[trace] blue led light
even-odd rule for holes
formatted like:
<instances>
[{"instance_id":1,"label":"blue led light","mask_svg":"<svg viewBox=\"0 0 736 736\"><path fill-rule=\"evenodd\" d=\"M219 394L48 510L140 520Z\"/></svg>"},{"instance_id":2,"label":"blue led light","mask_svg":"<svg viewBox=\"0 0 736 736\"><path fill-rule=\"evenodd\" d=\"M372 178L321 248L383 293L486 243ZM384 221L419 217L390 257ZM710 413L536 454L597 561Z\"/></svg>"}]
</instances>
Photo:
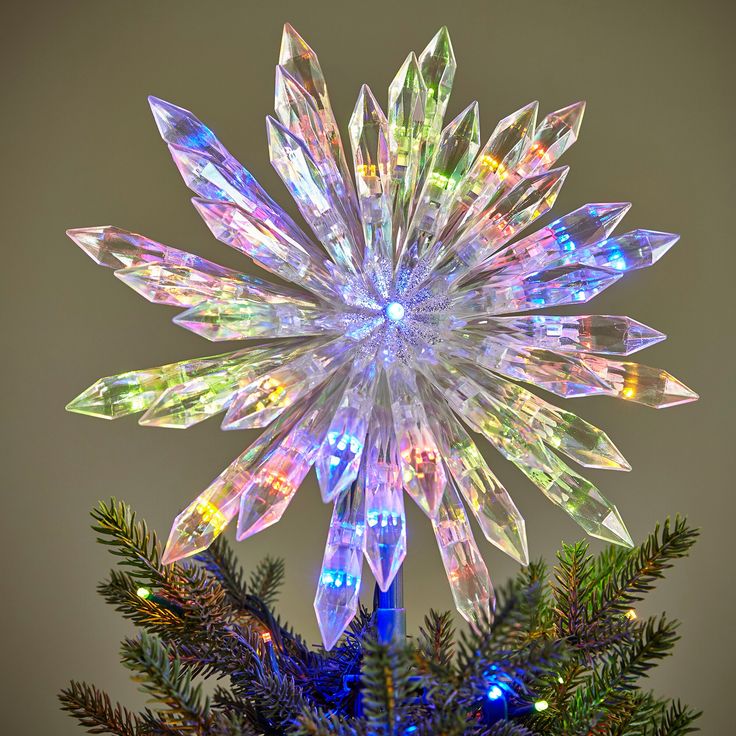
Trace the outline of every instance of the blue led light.
<instances>
[{"instance_id":1,"label":"blue led light","mask_svg":"<svg viewBox=\"0 0 736 736\"><path fill-rule=\"evenodd\" d=\"M503 697L503 692L501 688L497 685L493 685L488 691L487 696L489 700L497 700Z\"/></svg>"},{"instance_id":2,"label":"blue led light","mask_svg":"<svg viewBox=\"0 0 736 736\"><path fill-rule=\"evenodd\" d=\"M404 318L405 312L403 305L397 302L390 302L386 307L386 314L390 321L398 321Z\"/></svg>"},{"instance_id":3,"label":"blue led light","mask_svg":"<svg viewBox=\"0 0 736 736\"><path fill-rule=\"evenodd\" d=\"M341 569L323 569L320 576L320 581L323 586L339 589L343 587L348 588L352 588L356 583L356 577Z\"/></svg>"},{"instance_id":4,"label":"blue led light","mask_svg":"<svg viewBox=\"0 0 736 736\"><path fill-rule=\"evenodd\" d=\"M625 271L627 266L623 252L617 248L611 248L606 255L606 265L617 270Z\"/></svg>"}]
</instances>

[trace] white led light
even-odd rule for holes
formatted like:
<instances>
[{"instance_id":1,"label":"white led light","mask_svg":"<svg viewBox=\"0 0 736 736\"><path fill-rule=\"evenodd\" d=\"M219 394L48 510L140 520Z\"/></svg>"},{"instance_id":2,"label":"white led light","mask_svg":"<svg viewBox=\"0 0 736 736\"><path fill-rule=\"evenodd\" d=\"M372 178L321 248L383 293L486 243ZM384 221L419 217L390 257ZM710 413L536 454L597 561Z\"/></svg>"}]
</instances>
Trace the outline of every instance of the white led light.
<instances>
[{"instance_id":1,"label":"white led light","mask_svg":"<svg viewBox=\"0 0 736 736\"><path fill-rule=\"evenodd\" d=\"M387 317L392 321L399 321L404 317L405 311L404 306L397 302L392 302L387 305L386 310Z\"/></svg>"}]
</instances>

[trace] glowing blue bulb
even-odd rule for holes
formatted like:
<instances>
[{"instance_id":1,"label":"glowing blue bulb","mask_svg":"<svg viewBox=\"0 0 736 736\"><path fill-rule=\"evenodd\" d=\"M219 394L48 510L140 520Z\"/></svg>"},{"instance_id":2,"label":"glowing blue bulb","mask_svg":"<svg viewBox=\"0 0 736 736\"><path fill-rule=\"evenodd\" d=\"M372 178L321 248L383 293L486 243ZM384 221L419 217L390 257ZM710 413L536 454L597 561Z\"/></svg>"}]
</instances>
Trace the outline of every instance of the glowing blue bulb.
<instances>
[{"instance_id":1,"label":"glowing blue bulb","mask_svg":"<svg viewBox=\"0 0 736 736\"><path fill-rule=\"evenodd\" d=\"M503 697L503 691L499 686L495 685L488 690L487 696L489 700L497 700Z\"/></svg>"},{"instance_id":2,"label":"glowing blue bulb","mask_svg":"<svg viewBox=\"0 0 736 736\"><path fill-rule=\"evenodd\" d=\"M388 318L392 321L398 321L404 318L405 312L403 305L397 302L390 302L386 307L386 314Z\"/></svg>"}]
</instances>

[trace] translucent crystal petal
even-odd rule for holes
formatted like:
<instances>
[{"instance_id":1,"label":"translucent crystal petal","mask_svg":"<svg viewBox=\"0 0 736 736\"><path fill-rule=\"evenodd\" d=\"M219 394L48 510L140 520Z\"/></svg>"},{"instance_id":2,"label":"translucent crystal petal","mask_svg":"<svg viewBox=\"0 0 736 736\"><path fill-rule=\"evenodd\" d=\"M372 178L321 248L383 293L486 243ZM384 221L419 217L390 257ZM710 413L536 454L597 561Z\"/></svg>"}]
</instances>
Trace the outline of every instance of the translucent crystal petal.
<instances>
[{"instance_id":1,"label":"translucent crystal petal","mask_svg":"<svg viewBox=\"0 0 736 736\"><path fill-rule=\"evenodd\" d=\"M332 315L314 307L307 307L284 302L271 304L242 299L233 299L225 302L215 301L204 301L173 318L175 324L213 341L239 340L277 336L287 337L336 333L339 325Z\"/></svg>"},{"instance_id":2,"label":"translucent crystal petal","mask_svg":"<svg viewBox=\"0 0 736 736\"><path fill-rule=\"evenodd\" d=\"M237 540L242 540L259 532L278 522L281 518L311 466L305 451L298 442L295 447L278 446L261 468L254 469L248 484L241 496L240 514L238 521ZM312 447L313 441L309 437L305 442L306 452Z\"/></svg>"},{"instance_id":3,"label":"translucent crystal petal","mask_svg":"<svg viewBox=\"0 0 736 736\"><path fill-rule=\"evenodd\" d=\"M434 380L452 409L465 420L470 427L487 438L500 453L509 460L522 462L533 467L544 464L544 457L539 458L539 438L513 411L465 373L467 367L464 363L461 369L445 362L432 366L430 380Z\"/></svg>"},{"instance_id":4,"label":"translucent crystal petal","mask_svg":"<svg viewBox=\"0 0 736 736\"><path fill-rule=\"evenodd\" d=\"M587 266L580 264L571 264L531 274L522 278L498 279L491 278L480 288L462 293L458 296L456 304L456 314L469 316L506 314L516 312L587 302L612 285L622 276L621 272L606 268Z\"/></svg>"},{"instance_id":5,"label":"translucent crystal petal","mask_svg":"<svg viewBox=\"0 0 736 736\"><path fill-rule=\"evenodd\" d=\"M321 173L325 183L330 191L332 204L340 213L342 219L350 229L358 243L360 228L353 200L352 179L345 182L339 168L339 162L333 158L333 151L319 111L312 97L288 72L283 66L277 66L276 73L275 111L281 123L303 142Z\"/></svg>"},{"instance_id":6,"label":"translucent crystal petal","mask_svg":"<svg viewBox=\"0 0 736 736\"><path fill-rule=\"evenodd\" d=\"M486 337L478 343L479 352L475 355L479 363L490 370L515 379L531 383L558 395L570 398L605 392L609 385L576 356L539 349L529 349L523 346L517 346L493 337Z\"/></svg>"},{"instance_id":7,"label":"translucent crystal petal","mask_svg":"<svg viewBox=\"0 0 736 736\"><path fill-rule=\"evenodd\" d=\"M440 449L446 465L457 488L461 493L477 520L486 538L493 544L523 565L527 565L529 560L524 520L504 487L491 471L472 439L439 395L435 392L431 417L433 429L440 444Z\"/></svg>"},{"instance_id":8,"label":"translucent crystal petal","mask_svg":"<svg viewBox=\"0 0 736 736\"><path fill-rule=\"evenodd\" d=\"M446 478L440 453L430 427L425 408L418 397L418 391L414 375L402 366L394 364L388 372L392 414L402 469L404 487L411 497L430 518L435 518L446 484Z\"/></svg>"},{"instance_id":9,"label":"translucent crystal petal","mask_svg":"<svg viewBox=\"0 0 736 736\"><path fill-rule=\"evenodd\" d=\"M303 342L291 347L281 344L265 349L240 351L217 362L206 374L179 384L171 386L162 392L139 420L140 425L173 428L188 428L226 409L241 386L299 356L314 346L311 342Z\"/></svg>"},{"instance_id":10,"label":"translucent crystal petal","mask_svg":"<svg viewBox=\"0 0 736 736\"><path fill-rule=\"evenodd\" d=\"M528 273L543 270L563 258L565 263L574 262L589 262L576 258L576 255L590 245L606 238L614 229L630 208L630 203L596 203L586 205L556 220L542 229L507 246L493 255L487 263L487 269L506 275ZM605 263L590 263L589 265L608 265Z\"/></svg>"},{"instance_id":11,"label":"translucent crystal petal","mask_svg":"<svg viewBox=\"0 0 736 736\"><path fill-rule=\"evenodd\" d=\"M380 590L387 591L394 580L405 558L407 549L406 532L406 522L400 474L398 478L398 484L394 484L393 477L389 478L383 475L386 466L376 468L377 479L370 487L366 486L366 517L367 523L365 543L365 554ZM391 470L398 470L398 466L393 466Z\"/></svg>"},{"instance_id":12,"label":"translucent crystal petal","mask_svg":"<svg viewBox=\"0 0 736 736\"><path fill-rule=\"evenodd\" d=\"M232 519L239 510L241 494L252 481L251 469L270 455L303 416L309 404L305 401L297 404L284 413L267 431L263 433L234 461L175 519L161 560L166 564L192 555L208 547Z\"/></svg>"},{"instance_id":13,"label":"translucent crystal petal","mask_svg":"<svg viewBox=\"0 0 736 736\"><path fill-rule=\"evenodd\" d=\"M196 379L164 391L150 407L139 421L140 425L183 429L188 428L217 414L226 409L239 387L239 380L237 374L233 375L223 371L223 376Z\"/></svg>"},{"instance_id":14,"label":"translucent crystal petal","mask_svg":"<svg viewBox=\"0 0 736 736\"><path fill-rule=\"evenodd\" d=\"M360 484L355 484L335 501L314 604L316 614L324 646L328 650L332 649L355 615L358 607L362 572L363 542L365 528L364 495Z\"/></svg>"},{"instance_id":15,"label":"translucent crystal petal","mask_svg":"<svg viewBox=\"0 0 736 736\"><path fill-rule=\"evenodd\" d=\"M214 482L175 518L162 558L163 564L169 564L202 551L208 547L222 532L238 512L239 504L239 494L231 484Z\"/></svg>"},{"instance_id":16,"label":"translucent crystal petal","mask_svg":"<svg viewBox=\"0 0 736 736\"><path fill-rule=\"evenodd\" d=\"M201 272L215 277L230 278L238 278L238 272L219 265L193 254L167 246L135 233L111 226L70 229L66 234L99 265L117 270L160 263L175 266L189 267Z\"/></svg>"},{"instance_id":17,"label":"translucent crystal petal","mask_svg":"<svg viewBox=\"0 0 736 736\"><path fill-rule=\"evenodd\" d=\"M456 189L452 205L452 212L442 232L442 239L445 243L465 221L479 214L507 180L509 171L514 171L518 163L529 147L535 124L538 106L538 102L533 102L499 121L491 136Z\"/></svg>"},{"instance_id":18,"label":"translucent crystal petal","mask_svg":"<svg viewBox=\"0 0 736 736\"><path fill-rule=\"evenodd\" d=\"M418 64L427 90L424 114L424 129L422 133L422 141L420 171L420 178L424 178L422 171L432 158L438 140L451 91L457 65L448 30L444 25L435 35L418 57Z\"/></svg>"},{"instance_id":19,"label":"translucent crystal petal","mask_svg":"<svg viewBox=\"0 0 736 736\"><path fill-rule=\"evenodd\" d=\"M320 114L314 100L310 95L283 66L276 66L275 98L274 107L278 120L298 138L304 142L315 161L321 161L328 157L331 163L336 164L331 157L331 152Z\"/></svg>"},{"instance_id":20,"label":"translucent crystal petal","mask_svg":"<svg viewBox=\"0 0 736 736\"><path fill-rule=\"evenodd\" d=\"M66 405L66 411L107 419L115 419L145 410L168 385L165 369L171 366L133 371L101 378Z\"/></svg>"},{"instance_id":21,"label":"translucent crystal petal","mask_svg":"<svg viewBox=\"0 0 736 736\"><path fill-rule=\"evenodd\" d=\"M342 361L347 359L349 352L345 351L345 341L338 340L321 346L289 363L257 379L241 388L233 400L222 424L223 429L244 429L265 426L301 397L324 381L340 367Z\"/></svg>"},{"instance_id":22,"label":"translucent crystal petal","mask_svg":"<svg viewBox=\"0 0 736 736\"><path fill-rule=\"evenodd\" d=\"M468 269L476 271L490 258L492 254L532 222L551 208L563 184L569 170L566 166L523 179L505 195L488 206L482 213L469 223L452 247L454 261L460 261L456 266L452 261L444 270L460 268L462 273ZM440 244L428 257L430 263L437 263L446 249Z\"/></svg>"},{"instance_id":23,"label":"translucent crystal petal","mask_svg":"<svg viewBox=\"0 0 736 736\"><path fill-rule=\"evenodd\" d=\"M249 482L242 492L237 531L238 540L254 535L279 521L315 460L319 449L324 440L329 423L344 389L344 370L342 378L338 377L324 387L306 404L307 409L282 440L265 459L252 467Z\"/></svg>"},{"instance_id":24,"label":"translucent crystal petal","mask_svg":"<svg viewBox=\"0 0 736 736\"><path fill-rule=\"evenodd\" d=\"M557 263L564 264L575 262L596 266L611 268L622 272L641 269L654 265L678 240L679 235L639 229L589 245L583 248L564 254Z\"/></svg>"},{"instance_id":25,"label":"translucent crystal petal","mask_svg":"<svg viewBox=\"0 0 736 736\"><path fill-rule=\"evenodd\" d=\"M480 136L478 106L477 102L473 102L454 119L442 132L431 161L427 164L425 180L421 191L416 198L412 218L402 247L399 268L409 274L428 247L437 231L444 223L449 215L456 187L471 166L480 146Z\"/></svg>"},{"instance_id":26,"label":"translucent crystal petal","mask_svg":"<svg viewBox=\"0 0 736 736\"><path fill-rule=\"evenodd\" d=\"M190 112L155 97L148 97L161 136L169 146L170 152L186 183L195 193L204 198L234 202L259 219L288 233L291 237L300 242L308 240L306 236L281 207L272 200L255 179L224 147L217 139L212 131Z\"/></svg>"},{"instance_id":27,"label":"translucent crystal petal","mask_svg":"<svg viewBox=\"0 0 736 736\"><path fill-rule=\"evenodd\" d=\"M561 508L590 535L608 542L633 548L633 542L616 507L602 495L594 485L571 469L551 452L546 452L547 460L542 468L530 468L520 463L516 464L548 499Z\"/></svg>"},{"instance_id":28,"label":"translucent crystal petal","mask_svg":"<svg viewBox=\"0 0 736 736\"><path fill-rule=\"evenodd\" d=\"M187 266L174 266L158 263L151 263L144 265L115 271L115 276L142 296L153 303L189 307L197 305L206 300L246 299L252 297L268 302L280 302L289 301L299 304L315 305L313 301L306 299L304 295L295 290L271 284L258 278L240 275L236 278L226 278L210 275Z\"/></svg>"},{"instance_id":29,"label":"translucent crystal petal","mask_svg":"<svg viewBox=\"0 0 736 736\"><path fill-rule=\"evenodd\" d=\"M285 234L256 219L240 208L230 203L194 199L193 204L215 237L222 242L245 254L261 267L303 287L320 296L328 296L333 293L332 278L327 267L328 261L318 249L295 241Z\"/></svg>"},{"instance_id":30,"label":"translucent crystal petal","mask_svg":"<svg viewBox=\"0 0 736 736\"><path fill-rule=\"evenodd\" d=\"M349 129L352 146L358 197L365 245L364 266L381 295L386 298L389 292L393 270L392 220L391 211L391 166L389 145L388 122L378 103L367 85L363 85L350 122Z\"/></svg>"},{"instance_id":31,"label":"translucent crystal petal","mask_svg":"<svg viewBox=\"0 0 736 736\"><path fill-rule=\"evenodd\" d=\"M342 144L338 127L331 106L324 76L317 56L290 24L284 25L279 59L279 63L290 75L311 97L321 117L326 139L332 152L332 158L336 162L346 189L350 194L351 200L355 196L352 189L352 180Z\"/></svg>"},{"instance_id":32,"label":"translucent crystal petal","mask_svg":"<svg viewBox=\"0 0 736 736\"><path fill-rule=\"evenodd\" d=\"M159 98L150 95L149 102L155 122L164 141L168 144L206 153L215 159L224 161L230 158L230 154L217 138L214 133L195 116L191 112Z\"/></svg>"},{"instance_id":33,"label":"translucent crystal petal","mask_svg":"<svg viewBox=\"0 0 736 736\"><path fill-rule=\"evenodd\" d=\"M353 368L344 394L326 433L325 441L321 447L315 464L315 468L323 500L330 503L351 485L357 477L362 455L363 454L376 384L376 365L372 363L366 368Z\"/></svg>"},{"instance_id":34,"label":"translucent crystal petal","mask_svg":"<svg viewBox=\"0 0 736 736\"><path fill-rule=\"evenodd\" d=\"M579 360L583 366L594 373L607 388L597 393L603 393L654 408L664 408L698 400L698 395L679 380L664 370L636 363L609 360L598 356L580 356Z\"/></svg>"},{"instance_id":35,"label":"translucent crystal petal","mask_svg":"<svg viewBox=\"0 0 736 736\"><path fill-rule=\"evenodd\" d=\"M489 619L495 604L495 598L491 581L487 568L479 551L459 495L453 482L449 482L440 506L437 519L433 521L433 527L455 604L458 611L469 623L478 626Z\"/></svg>"},{"instance_id":36,"label":"translucent crystal petal","mask_svg":"<svg viewBox=\"0 0 736 736\"><path fill-rule=\"evenodd\" d=\"M143 411L149 407L161 393L170 387L185 383L193 379L223 370L223 366L232 366L235 370L239 366L246 366L262 357L265 351L261 348L251 348L234 352L182 361L148 369L132 371L101 378L69 403L66 408L69 411L107 419L113 419ZM283 350L282 345L277 345L276 350Z\"/></svg>"},{"instance_id":37,"label":"translucent crystal petal","mask_svg":"<svg viewBox=\"0 0 736 736\"><path fill-rule=\"evenodd\" d=\"M410 204L413 197L418 176L421 159L421 151L425 130L425 112L427 104L427 88L424 82L416 55L411 51L389 87L388 122L392 169L391 173L392 185L394 247L403 240L408 222Z\"/></svg>"},{"instance_id":38,"label":"translucent crystal petal","mask_svg":"<svg viewBox=\"0 0 736 736\"><path fill-rule=\"evenodd\" d=\"M155 263L116 271L115 276L152 303L166 304L176 306L190 306L195 305L209 298L227 298L238 291L238 282L210 277L203 273L183 267L172 267Z\"/></svg>"},{"instance_id":39,"label":"translucent crystal petal","mask_svg":"<svg viewBox=\"0 0 736 736\"><path fill-rule=\"evenodd\" d=\"M550 404L525 389L494 374L487 373L472 363L462 362L460 366L464 374L476 382L488 394L515 414L518 420L526 426L549 446L563 453L585 467L618 470L630 470L630 466L611 440L603 431L575 415Z\"/></svg>"},{"instance_id":40,"label":"translucent crystal petal","mask_svg":"<svg viewBox=\"0 0 736 736\"><path fill-rule=\"evenodd\" d=\"M617 355L629 355L665 339L664 334L626 316L592 315L567 316L545 315L524 315L522 316L483 318L469 321L470 326L481 328L485 332L521 342L530 347L565 352L587 352Z\"/></svg>"},{"instance_id":41,"label":"translucent crystal petal","mask_svg":"<svg viewBox=\"0 0 736 736\"><path fill-rule=\"evenodd\" d=\"M389 409L380 401L374 408L367 437L362 481L365 486L365 507L366 519L365 542L365 555L381 590L387 590L393 581L406 555L406 522L403 499L401 463Z\"/></svg>"},{"instance_id":42,"label":"translucent crystal petal","mask_svg":"<svg viewBox=\"0 0 736 736\"><path fill-rule=\"evenodd\" d=\"M566 455L584 467L627 471L632 468L605 432L572 413L553 406L540 400L540 408L536 415L536 422L531 426L539 431L546 444Z\"/></svg>"},{"instance_id":43,"label":"translucent crystal petal","mask_svg":"<svg viewBox=\"0 0 736 736\"><path fill-rule=\"evenodd\" d=\"M272 118L267 117L267 130L271 163L290 192L303 216L336 263L352 272L356 271L360 249L356 247L354 235L336 203L327 181L302 141L294 136L289 130Z\"/></svg>"},{"instance_id":44,"label":"translucent crystal petal","mask_svg":"<svg viewBox=\"0 0 736 736\"><path fill-rule=\"evenodd\" d=\"M585 101L580 101L547 115L540 123L535 131L534 137L528 152L517 167L517 172L522 176L527 177L534 173L549 169L577 139L585 109Z\"/></svg>"}]
</instances>

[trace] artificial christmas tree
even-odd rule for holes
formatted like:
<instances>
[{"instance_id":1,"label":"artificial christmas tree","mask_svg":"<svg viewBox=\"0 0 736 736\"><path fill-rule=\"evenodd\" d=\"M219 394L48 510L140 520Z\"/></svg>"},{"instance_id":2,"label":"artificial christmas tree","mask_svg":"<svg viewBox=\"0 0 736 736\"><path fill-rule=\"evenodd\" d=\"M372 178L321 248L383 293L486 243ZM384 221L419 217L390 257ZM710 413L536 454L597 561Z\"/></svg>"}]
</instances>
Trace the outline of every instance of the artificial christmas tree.
<instances>
[{"instance_id":1,"label":"artificial christmas tree","mask_svg":"<svg viewBox=\"0 0 736 736\"><path fill-rule=\"evenodd\" d=\"M93 510L94 530L119 563L98 589L104 599L141 628L140 634L122 642L122 661L151 700L150 708L137 714L126 710L92 685L74 682L60 695L63 707L91 732L133 736L142 734L263 735L372 735L600 736L679 736L691 732L697 713L677 701L659 698L643 689L642 678L671 651L678 638L676 622L663 616L637 618L633 608L677 559L686 556L698 533L679 518L665 524L634 550L612 547L593 557L584 543L563 547L551 573L542 562L533 562L499 590L495 617L456 637L451 615L430 612L417 636L381 644L372 612L361 608L344 636L330 651L309 648L275 613L274 606L285 572L278 560L265 560L246 579L223 536L192 560L164 566L158 541L124 504L114 501ZM213 698L205 698L196 680L214 676L219 682Z\"/></svg>"}]
</instances>

